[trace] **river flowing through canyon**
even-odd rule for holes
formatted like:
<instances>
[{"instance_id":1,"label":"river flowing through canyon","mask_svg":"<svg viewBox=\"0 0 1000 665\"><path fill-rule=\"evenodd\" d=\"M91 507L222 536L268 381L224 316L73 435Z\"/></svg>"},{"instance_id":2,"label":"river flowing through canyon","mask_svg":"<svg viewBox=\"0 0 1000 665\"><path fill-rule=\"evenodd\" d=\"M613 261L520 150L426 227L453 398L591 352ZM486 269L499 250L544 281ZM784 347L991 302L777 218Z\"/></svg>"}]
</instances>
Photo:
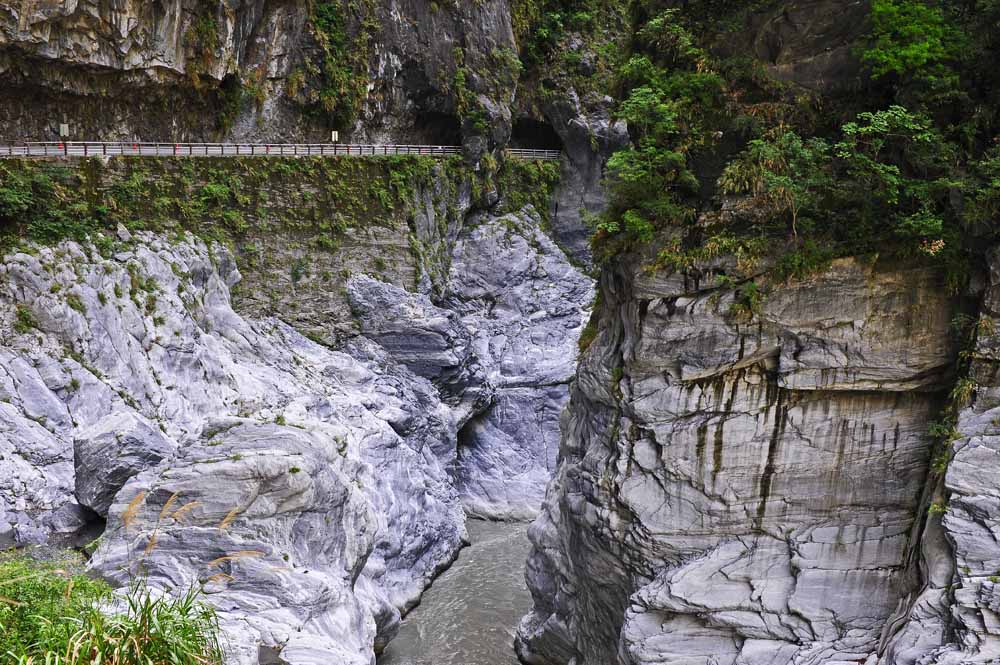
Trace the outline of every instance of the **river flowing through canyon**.
<instances>
[{"instance_id":1,"label":"river flowing through canyon","mask_svg":"<svg viewBox=\"0 0 1000 665\"><path fill-rule=\"evenodd\" d=\"M378 665L518 665L512 646L514 633L520 619L531 607L530 595L524 584L524 562L528 554L527 525L469 520L468 527L471 545L463 550L454 565L438 578L424 595L421 604L411 612L402 624L399 635L390 643Z\"/></svg>"}]
</instances>

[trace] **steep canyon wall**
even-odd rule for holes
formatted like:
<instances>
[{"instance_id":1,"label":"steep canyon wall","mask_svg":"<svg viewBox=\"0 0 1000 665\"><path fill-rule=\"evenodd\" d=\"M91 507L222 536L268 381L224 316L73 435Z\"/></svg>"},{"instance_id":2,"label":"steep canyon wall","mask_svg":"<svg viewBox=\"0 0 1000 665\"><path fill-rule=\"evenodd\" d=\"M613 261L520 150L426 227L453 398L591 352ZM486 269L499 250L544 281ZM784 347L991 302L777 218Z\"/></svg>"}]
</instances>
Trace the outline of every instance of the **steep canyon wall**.
<instances>
[{"instance_id":1,"label":"steep canyon wall","mask_svg":"<svg viewBox=\"0 0 1000 665\"><path fill-rule=\"evenodd\" d=\"M966 504L993 475L986 464L973 471L962 457L989 454L981 439L956 441L957 460L948 472L947 486L964 498L948 505L942 538L939 513L929 502L938 482L930 425L938 419L953 384L957 349L952 323L962 301L949 295L940 274L916 267L846 259L813 278L775 290L752 321L733 311L735 292L714 282L727 266L716 265L698 282L620 268L603 276L600 332L583 358L564 425L560 463L542 515L529 532L535 547L527 569L536 609L521 625L519 651L531 663L678 663L987 662L992 656L991 613L980 600L992 587L984 572L957 574L950 554L992 548L993 538L975 530ZM954 638L955 618L964 622L973 651L936 661L928 655ZM897 634L906 611L927 584L910 625ZM980 400L963 419L963 432L978 432L972 413L983 411ZM942 590L950 584L959 585L951 601Z\"/></svg>"}]
</instances>

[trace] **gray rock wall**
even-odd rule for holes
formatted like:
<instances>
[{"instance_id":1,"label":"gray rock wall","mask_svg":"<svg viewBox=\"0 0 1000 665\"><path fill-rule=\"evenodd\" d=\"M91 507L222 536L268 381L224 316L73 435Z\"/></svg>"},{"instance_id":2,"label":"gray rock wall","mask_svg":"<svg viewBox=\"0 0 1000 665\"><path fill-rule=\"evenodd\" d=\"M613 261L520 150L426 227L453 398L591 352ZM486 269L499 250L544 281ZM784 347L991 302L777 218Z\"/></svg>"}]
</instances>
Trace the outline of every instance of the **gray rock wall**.
<instances>
[{"instance_id":1,"label":"gray rock wall","mask_svg":"<svg viewBox=\"0 0 1000 665\"><path fill-rule=\"evenodd\" d=\"M259 0L230 0L212 3L178 0L160 3L86 0L66 3L34 2L7 3L0 8L0 73L5 83L0 99L0 126L4 135L13 139L56 140L59 122L68 122L76 140L150 140L209 139L220 131L221 81L228 75L261 71L265 82L286 77L300 59L308 14L305 2L270 3ZM274 138L308 131L308 123L287 112L272 129Z\"/></svg>"},{"instance_id":2,"label":"gray rock wall","mask_svg":"<svg viewBox=\"0 0 1000 665\"><path fill-rule=\"evenodd\" d=\"M727 664L872 662L886 653L900 623L898 616L927 586L940 588L949 568L923 518L933 486L929 424L938 418L952 383L958 346L950 326L957 307L938 273L913 267L840 260L816 278L773 288L752 318L739 304L738 292L713 278L725 265L712 266L700 282L626 267L604 271L600 333L581 362L564 425L559 464L541 515L529 531L534 547L526 572L536 607L520 626L517 649L527 663ZM948 639L944 630L925 630L907 638L925 655ZM964 596L975 626L983 623L983 584ZM972 495L978 490L960 484L953 465L947 484ZM944 522L959 526L961 515L955 505ZM885 663L917 662L900 656Z\"/></svg>"},{"instance_id":3,"label":"gray rock wall","mask_svg":"<svg viewBox=\"0 0 1000 665\"><path fill-rule=\"evenodd\" d=\"M131 575L146 574L152 586L171 589L204 582L232 640L233 662L256 663L258 647L278 651L288 663L371 663L374 646L392 637L401 613L416 603L422 590L457 553L465 532L461 502L439 453L453 447L459 425L431 383L392 363L379 349L355 350L358 358L317 345L277 320L249 321L232 311L228 289L240 278L229 252L189 238L176 244L145 234L102 258L92 246L71 243L10 256L2 266L3 351L7 358L3 384L0 536L6 544L27 544L78 531L96 516L81 505L108 516L108 528L90 564L93 570L121 584Z\"/></svg>"},{"instance_id":4,"label":"gray rock wall","mask_svg":"<svg viewBox=\"0 0 1000 665\"><path fill-rule=\"evenodd\" d=\"M997 602L1000 567L997 518L1000 513L1000 467L996 464L1000 443L1000 405L997 376L998 347L996 320L1000 312L1000 257L994 248L988 255L988 272L979 317L974 324L974 338L968 372L955 390L960 407L956 427L935 464L936 485L928 498L927 524L920 542L922 589L904 607L891 631L887 631L886 649L878 665L955 665L996 662L1000 655L1000 606Z\"/></svg>"},{"instance_id":5,"label":"gray rock wall","mask_svg":"<svg viewBox=\"0 0 1000 665\"><path fill-rule=\"evenodd\" d=\"M612 119L613 100L606 96L596 108L585 108L575 90L569 89L565 95L555 96L545 107L544 114L562 140L565 157L562 163L562 177L551 207L553 235L575 260L586 266L592 265L590 238L592 232L589 219L603 212L607 205L607 195L603 186L604 166L611 154L629 145L629 136L625 122Z\"/></svg>"},{"instance_id":6,"label":"gray rock wall","mask_svg":"<svg viewBox=\"0 0 1000 665\"><path fill-rule=\"evenodd\" d=\"M460 433L456 479L467 512L473 516L495 519L530 519L537 515L547 481L554 469L559 437L559 418L569 396L568 385L576 369L578 353L577 341L589 315L594 295L593 281L574 265L560 247L542 231L539 216L529 209L502 217L478 216L456 242L445 303L458 313L471 334L476 352L486 367L487 379L496 389L494 403L468 423Z\"/></svg>"},{"instance_id":7,"label":"gray rock wall","mask_svg":"<svg viewBox=\"0 0 1000 665\"><path fill-rule=\"evenodd\" d=\"M541 229L541 219L530 207L521 212L498 217L485 214L474 215L457 235L452 250L449 277L436 305L428 296L411 293L367 276L359 276L348 282L348 296L363 336L380 344L392 358L436 384L461 425L456 458L450 468L468 514L489 519L531 519L536 515L556 458L560 414L568 399L568 384L575 370L578 351L576 342L589 313L594 294L593 281L572 264L562 250Z\"/></svg>"},{"instance_id":8,"label":"gray rock wall","mask_svg":"<svg viewBox=\"0 0 1000 665\"><path fill-rule=\"evenodd\" d=\"M350 126L309 101L324 83L307 72L325 59L310 21L315 3L296 0L269 3L262 0L174 0L152 3L85 0L71 3L25 2L0 5L0 77L6 89L0 95L0 135L37 140L56 140L60 122L68 122L76 140L211 140L223 135L244 140L329 140L331 128L359 142L457 143L467 136L474 151L506 142L510 132L510 107L516 88L517 70L507 53L516 54L508 0L434 5L412 0L383 0L373 3L330 2L348 39L368 33L360 62L343 62L366 89L358 118ZM463 121L473 108L482 111L485 124ZM351 40L346 57L353 58L360 46ZM466 71L461 89L455 83L459 69Z\"/></svg>"}]
</instances>

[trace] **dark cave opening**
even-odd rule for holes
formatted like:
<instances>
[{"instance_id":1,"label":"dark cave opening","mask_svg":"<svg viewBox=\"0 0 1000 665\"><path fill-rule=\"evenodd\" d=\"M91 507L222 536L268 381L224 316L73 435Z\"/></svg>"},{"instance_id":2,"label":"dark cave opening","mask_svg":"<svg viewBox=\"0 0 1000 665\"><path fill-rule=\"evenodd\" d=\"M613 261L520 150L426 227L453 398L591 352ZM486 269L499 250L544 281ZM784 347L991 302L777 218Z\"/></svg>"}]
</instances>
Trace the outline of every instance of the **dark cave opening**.
<instances>
[{"instance_id":1,"label":"dark cave opening","mask_svg":"<svg viewBox=\"0 0 1000 665\"><path fill-rule=\"evenodd\" d=\"M426 145L440 145L457 146L462 144L462 136L461 123L458 117L451 114L435 111L422 111L417 113L414 122L414 136L417 142Z\"/></svg>"},{"instance_id":2,"label":"dark cave opening","mask_svg":"<svg viewBox=\"0 0 1000 665\"><path fill-rule=\"evenodd\" d=\"M510 147L515 148L542 149L563 151L563 141L550 123L522 116L514 121L510 141Z\"/></svg>"}]
</instances>

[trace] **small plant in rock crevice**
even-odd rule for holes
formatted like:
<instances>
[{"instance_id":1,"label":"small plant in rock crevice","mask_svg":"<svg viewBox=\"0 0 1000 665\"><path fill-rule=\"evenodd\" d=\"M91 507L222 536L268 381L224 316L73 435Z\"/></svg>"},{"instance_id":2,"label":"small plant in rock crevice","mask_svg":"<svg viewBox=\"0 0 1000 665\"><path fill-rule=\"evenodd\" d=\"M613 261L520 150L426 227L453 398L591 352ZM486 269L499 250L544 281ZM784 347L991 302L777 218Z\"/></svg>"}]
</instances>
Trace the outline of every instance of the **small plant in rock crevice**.
<instances>
[{"instance_id":1,"label":"small plant in rock crevice","mask_svg":"<svg viewBox=\"0 0 1000 665\"><path fill-rule=\"evenodd\" d=\"M29 307L23 304L17 304L15 311L15 318L13 328L17 334L24 334L32 330L37 328L37 322L32 312Z\"/></svg>"}]
</instances>

